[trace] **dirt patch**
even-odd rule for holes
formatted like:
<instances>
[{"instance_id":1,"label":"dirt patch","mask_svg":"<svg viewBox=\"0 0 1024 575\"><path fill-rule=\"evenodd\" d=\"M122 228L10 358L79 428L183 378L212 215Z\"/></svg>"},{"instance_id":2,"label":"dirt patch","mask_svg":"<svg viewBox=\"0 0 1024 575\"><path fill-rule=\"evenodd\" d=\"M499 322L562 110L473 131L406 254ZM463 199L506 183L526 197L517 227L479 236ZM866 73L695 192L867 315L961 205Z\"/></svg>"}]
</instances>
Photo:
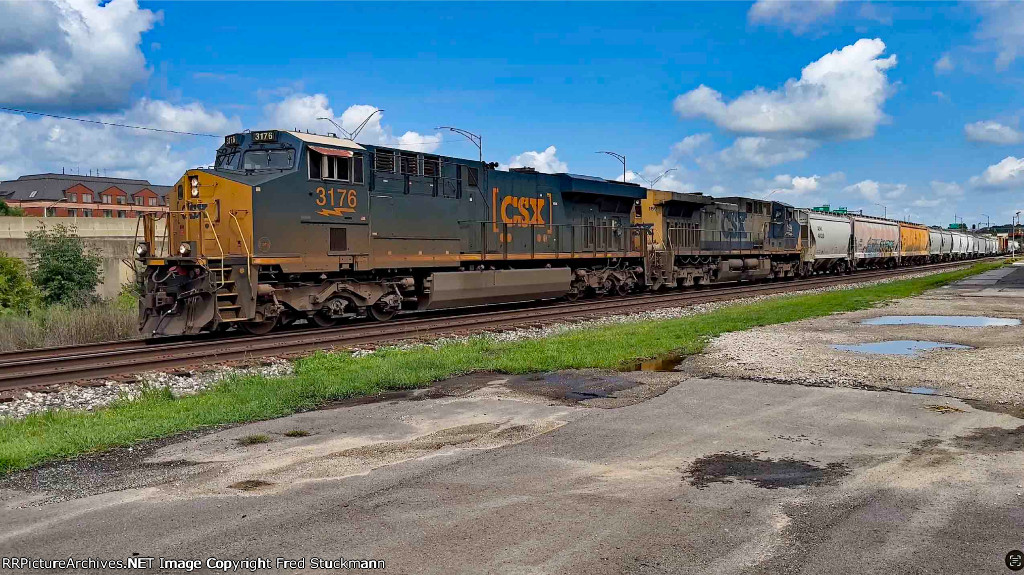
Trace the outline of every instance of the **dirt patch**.
<instances>
[{"instance_id":1,"label":"dirt patch","mask_svg":"<svg viewBox=\"0 0 1024 575\"><path fill-rule=\"evenodd\" d=\"M161 447L216 432L220 428L211 428L146 442L136 446L115 448L99 453L85 455L73 459L50 462L31 469L13 473L0 478L0 501L31 494L40 494L44 496L34 500L34 504L46 504L75 499L102 493L159 485L168 481L199 473L201 466L192 461L178 460L151 462L145 461Z\"/></svg>"},{"instance_id":2,"label":"dirt patch","mask_svg":"<svg viewBox=\"0 0 1024 575\"><path fill-rule=\"evenodd\" d=\"M1005 453L1024 450L1024 426L1011 429L998 427L991 427L974 429L970 434L956 438L951 442L959 448L976 453L987 454Z\"/></svg>"},{"instance_id":3,"label":"dirt patch","mask_svg":"<svg viewBox=\"0 0 1024 575\"><path fill-rule=\"evenodd\" d=\"M272 484L274 483L261 480L249 479L251 480L245 480L239 481L228 486L230 488L245 491L253 491L274 485Z\"/></svg>"},{"instance_id":4,"label":"dirt patch","mask_svg":"<svg viewBox=\"0 0 1024 575\"><path fill-rule=\"evenodd\" d=\"M436 451L444 448L457 446L472 442L482 435L497 430L500 426L494 423L482 423L459 426L440 430L409 441L382 443L374 444L346 450L331 455L335 457L354 457L364 459L381 459L400 454L407 454L411 452L423 452Z\"/></svg>"},{"instance_id":5,"label":"dirt patch","mask_svg":"<svg viewBox=\"0 0 1024 575\"><path fill-rule=\"evenodd\" d=\"M738 481L745 481L764 489L790 488L831 484L849 473L847 466L841 463L832 463L822 467L800 460L784 458L779 459L761 458L757 454L729 452L704 456L692 462L685 473L691 484L699 489L707 487L712 483L732 483Z\"/></svg>"},{"instance_id":6,"label":"dirt patch","mask_svg":"<svg viewBox=\"0 0 1024 575\"><path fill-rule=\"evenodd\" d=\"M947 405L925 405L924 409L938 413L947 414L964 413L965 410L957 408L953 406Z\"/></svg>"},{"instance_id":7,"label":"dirt patch","mask_svg":"<svg viewBox=\"0 0 1024 575\"><path fill-rule=\"evenodd\" d=\"M937 438L928 438L920 441L915 447L910 449L909 454L903 461L906 466L911 467L937 467L953 463L957 460L957 454L941 447L942 441Z\"/></svg>"}]
</instances>

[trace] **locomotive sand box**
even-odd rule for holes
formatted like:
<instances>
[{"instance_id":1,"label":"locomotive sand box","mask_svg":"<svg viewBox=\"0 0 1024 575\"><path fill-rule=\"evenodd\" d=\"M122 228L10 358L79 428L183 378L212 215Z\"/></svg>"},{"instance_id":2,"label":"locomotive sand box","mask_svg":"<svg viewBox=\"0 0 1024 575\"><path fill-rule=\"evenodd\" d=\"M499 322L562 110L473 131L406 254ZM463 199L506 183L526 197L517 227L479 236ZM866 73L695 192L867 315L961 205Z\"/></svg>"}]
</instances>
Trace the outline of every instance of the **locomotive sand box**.
<instances>
[{"instance_id":1,"label":"locomotive sand box","mask_svg":"<svg viewBox=\"0 0 1024 575\"><path fill-rule=\"evenodd\" d=\"M300 319L324 327L352 318L388 319L401 310L439 309L528 300L623 294L635 291L743 280L804 277L810 274L961 259L998 252L995 239L880 218L803 210L781 202L741 197L722 198L645 189L634 184L570 174L543 174L530 169L496 170L494 164L362 144L330 136L273 130L227 135L212 168L188 170L171 194L165 245L174 253L156 254L155 215L143 217L143 240L138 244L141 332L148 337L195 334L238 326L257 335Z\"/></svg>"}]
</instances>

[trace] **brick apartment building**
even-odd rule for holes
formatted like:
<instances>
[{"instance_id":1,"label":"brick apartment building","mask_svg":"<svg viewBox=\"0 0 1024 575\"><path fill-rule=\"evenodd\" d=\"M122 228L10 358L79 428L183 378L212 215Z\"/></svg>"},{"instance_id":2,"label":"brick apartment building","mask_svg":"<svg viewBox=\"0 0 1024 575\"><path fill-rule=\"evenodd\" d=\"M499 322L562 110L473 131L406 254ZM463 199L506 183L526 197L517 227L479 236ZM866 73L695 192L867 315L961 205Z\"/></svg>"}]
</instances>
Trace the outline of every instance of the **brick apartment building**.
<instances>
[{"instance_id":1,"label":"brick apartment building","mask_svg":"<svg viewBox=\"0 0 1024 575\"><path fill-rule=\"evenodd\" d=\"M16 180L0 181L0 198L10 206L22 208L26 215L40 217L93 217L134 218L144 212L168 212L167 195L173 187L154 185L144 180L61 174L23 175Z\"/></svg>"}]
</instances>

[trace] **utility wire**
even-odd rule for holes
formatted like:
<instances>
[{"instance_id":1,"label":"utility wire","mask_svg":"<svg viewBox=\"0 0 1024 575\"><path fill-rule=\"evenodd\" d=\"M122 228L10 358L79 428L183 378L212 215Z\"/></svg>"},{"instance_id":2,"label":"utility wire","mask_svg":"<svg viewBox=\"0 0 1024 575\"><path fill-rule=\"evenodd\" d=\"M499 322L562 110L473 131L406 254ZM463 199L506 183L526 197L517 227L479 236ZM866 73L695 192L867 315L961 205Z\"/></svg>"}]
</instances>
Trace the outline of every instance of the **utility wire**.
<instances>
[{"instance_id":1,"label":"utility wire","mask_svg":"<svg viewBox=\"0 0 1024 575\"><path fill-rule=\"evenodd\" d=\"M108 122L83 118L59 115L0 106L0 110L17 113L41 116L87 123L141 130L194 136L220 138L221 136L212 134L188 132L165 129ZM436 139L418 141L402 142L390 147L394 147L400 145L436 144L445 143L453 144L461 142L461 140L447 141L440 137Z\"/></svg>"},{"instance_id":2,"label":"utility wire","mask_svg":"<svg viewBox=\"0 0 1024 575\"><path fill-rule=\"evenodd\" d=\"M131 125L74 117L31 111L1 106L0 106L0 110L11 112L41 116L103 125L158 132L186 135L217 138L222 137L214 134L188 132L141 126Z\"/></svg>"}]
</instances>

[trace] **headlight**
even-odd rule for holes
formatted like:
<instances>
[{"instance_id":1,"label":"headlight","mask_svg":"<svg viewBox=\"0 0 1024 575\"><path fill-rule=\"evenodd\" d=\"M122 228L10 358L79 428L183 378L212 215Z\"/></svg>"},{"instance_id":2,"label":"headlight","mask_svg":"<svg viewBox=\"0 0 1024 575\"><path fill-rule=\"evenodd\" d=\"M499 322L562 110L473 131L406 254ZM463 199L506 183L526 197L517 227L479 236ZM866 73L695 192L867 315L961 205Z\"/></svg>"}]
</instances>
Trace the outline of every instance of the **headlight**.
<instances>
[{"instance_id":1,"label":"headlight","mask_svg":"<svg viewBox=\"0 0 1024 575\"><path fill-rule=\"evenodd\" d=\"M143 242L137 245L135 251L138 257L145 257L149 252L149 247L147 243Z\"/></svg>"},{"instance_id":2,"label":"headlight","mask_svg":"<svg viewBox=\"0 0 1024 575\"><path fill-rule=\"evenodd\" d=\"M196 176L192 176L190 179L191 193L192 197L199 197L199 178Z\"/></svg>"},{"instance_id":3,"label":"headlight","mask_svg":"<svg viewBox=\"0 0 1024 575\"><path fill-rule=\"evenodd\" d=\"M178 252L183 257L187 257L191 252L191 248L190 244L186 242L182 242L179 247Z\"/></svg>"}]
</instances>

